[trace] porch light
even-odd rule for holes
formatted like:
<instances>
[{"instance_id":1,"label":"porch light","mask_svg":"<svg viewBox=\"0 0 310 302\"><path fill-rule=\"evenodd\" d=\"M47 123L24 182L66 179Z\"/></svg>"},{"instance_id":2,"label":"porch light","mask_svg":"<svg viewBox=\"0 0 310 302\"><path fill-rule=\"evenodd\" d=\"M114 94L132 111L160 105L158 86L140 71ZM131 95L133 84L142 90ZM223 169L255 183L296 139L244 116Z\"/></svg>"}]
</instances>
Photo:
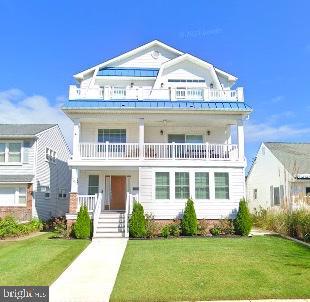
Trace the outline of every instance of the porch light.
<instances>
[{"instance_id":1,"label":"porch light","mask_svg":"<svg viewBox=\"0 0 310 302\"><path fill-rule=\"evenodd\" d=\"M163 135L164 133L164 131L162 130L160 130L160 135Z\"/></svg>"},{"instance_id":2,"label":"porch light","mask_svg":"<svg viewBox=\"0 0 310 302\"><path fill-rule=\"evenodd\" d=\"M134 85L134 84L133 81L130 85L132 89Z\"/></svg>"},{"instance_id":3,"label":"porch light","mask_svg":"<svg viewBox=\"0 0 310 302\"><path fill-rule=\"evenodd\" d=\"M165 83L161 83L161 88L163 88L164 84Z\"/></svg>"},{"instance_id":4,"label":"porch light","mask_svg":"<svg viewBox=\"0 0 310 302\"><path fill-rule=\"evenodd\" d=\"M210 130L208 130L207 133L208 137L211 133Z\"/></svg>"},{"instance_id":5,"label":"porch light","mask_svg":"<svg viewBox=\"0 0 310 302\"><path fill-rule=\"evenodd\" d=\"M210 83L210 89L213 89L213 83Z\"/></svg>"}]
</instances>

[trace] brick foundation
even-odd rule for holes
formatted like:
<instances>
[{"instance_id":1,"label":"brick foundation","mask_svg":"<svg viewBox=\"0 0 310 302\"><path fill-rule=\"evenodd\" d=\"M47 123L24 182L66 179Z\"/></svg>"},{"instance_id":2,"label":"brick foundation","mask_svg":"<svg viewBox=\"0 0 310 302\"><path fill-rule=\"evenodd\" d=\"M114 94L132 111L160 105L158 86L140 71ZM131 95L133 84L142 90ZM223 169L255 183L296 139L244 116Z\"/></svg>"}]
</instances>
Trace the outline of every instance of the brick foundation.
<instances>
[{"instance_id":1,"label":"brick foundation","mask_svg":"<svg viewBox=\"0 0 310 302\"><path fill-rule=\"evenodd\" d=\"M31 184L27 184L26 205L27 206L4 206L0 207L0 218L2 218L9 215L14 217L18 220L20 221L24 221L31 220L32 216L32 201L33 185Z\"/></svg>"},{"instance_id":2,"label":"brick foundation","mask_svg":"<svg viewBox=\"0 0 310 302\"><path fill-rule=\"evenodd\" d=\"M69 213L71 214L75 214L77 210L78 200L78 193L74 192L70 192L69 207Z\"/></svg>"}]
</instances>

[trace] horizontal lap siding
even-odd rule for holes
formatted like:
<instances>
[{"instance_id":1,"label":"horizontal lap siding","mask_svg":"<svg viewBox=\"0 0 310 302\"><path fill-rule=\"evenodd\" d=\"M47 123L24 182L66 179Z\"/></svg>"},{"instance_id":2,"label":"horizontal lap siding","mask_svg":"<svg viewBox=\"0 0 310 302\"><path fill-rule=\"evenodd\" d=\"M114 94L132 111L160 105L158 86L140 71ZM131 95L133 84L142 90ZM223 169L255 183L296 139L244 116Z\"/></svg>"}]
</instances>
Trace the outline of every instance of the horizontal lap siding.
<instances>
[{"instance_id":1,"label":"horizontal lap siding","mask_svg":"<svg viewBox=\"0 0 310 302\"><path fill-rule=\"evenodd\" d=\"M173 219L182 215L185 206L186 200L175 200L172 195L170 200L155 200L154 196L155 174L157 170L169 172L182 171L187 171L191 173L197 172L208 171L210 174L216 172L229 172L230 182L230 200L218 200L214 199L206 200L194 200L196 213L198 218L216 219L228 217L234 217L237 210L240 199L244 196L244 173L242 168L207 168L209 169L201 168L159 168L148 168L140 168L139 177L139 201L143 204L145 212L153 214L156 219ZM210 178L210 192L215 189L212 183ZM170 180L170 186L175 186L171 179ZM194 191L195 187L190 190Z\"/></svg>"}]
</instances>

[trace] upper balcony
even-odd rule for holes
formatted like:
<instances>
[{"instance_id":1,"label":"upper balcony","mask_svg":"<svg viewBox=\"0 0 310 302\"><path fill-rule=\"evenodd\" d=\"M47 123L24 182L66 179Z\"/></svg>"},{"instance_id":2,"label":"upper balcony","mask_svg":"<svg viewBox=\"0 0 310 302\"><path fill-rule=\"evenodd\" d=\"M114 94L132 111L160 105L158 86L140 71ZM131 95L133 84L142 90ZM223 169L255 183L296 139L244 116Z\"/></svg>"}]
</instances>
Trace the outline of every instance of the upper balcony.
<instances>
[{"instance_id":1,"label":"upper balcony","mask_svg":"<svg viewBox=\"0 0 310 302\"><path fill-rule=\"evenodd\" d=\"M243 88L241 87L234 90L223 90L198 87L197 88L193 87L183 88L154 89L145 87L122 87L110 86L91 88L79 88L74 85L70 85L69 92L69 100L87 99L118 100L122 99L137 100L186 100L209 101L222 101L243 102L244 100Z\"/></svg>"}]
</instances>

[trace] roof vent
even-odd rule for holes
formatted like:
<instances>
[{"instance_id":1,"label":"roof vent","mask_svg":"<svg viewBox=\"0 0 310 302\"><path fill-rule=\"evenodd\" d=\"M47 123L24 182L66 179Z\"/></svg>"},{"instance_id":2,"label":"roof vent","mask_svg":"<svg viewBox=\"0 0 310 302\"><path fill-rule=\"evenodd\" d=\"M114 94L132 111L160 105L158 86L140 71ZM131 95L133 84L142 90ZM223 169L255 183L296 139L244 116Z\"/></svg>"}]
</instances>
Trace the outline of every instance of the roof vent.
<instances>
[{"instance_id":1,"label":"roof vent","mask_svg":"<svg viewBox=\"0 0 310 302\"><path fill-rule=\"evenodd\" d=\"M153 50L151 54L154 59L158 59L159 55L160 55L159 51L155 50Z\"/></svg>"}]
</instances>

